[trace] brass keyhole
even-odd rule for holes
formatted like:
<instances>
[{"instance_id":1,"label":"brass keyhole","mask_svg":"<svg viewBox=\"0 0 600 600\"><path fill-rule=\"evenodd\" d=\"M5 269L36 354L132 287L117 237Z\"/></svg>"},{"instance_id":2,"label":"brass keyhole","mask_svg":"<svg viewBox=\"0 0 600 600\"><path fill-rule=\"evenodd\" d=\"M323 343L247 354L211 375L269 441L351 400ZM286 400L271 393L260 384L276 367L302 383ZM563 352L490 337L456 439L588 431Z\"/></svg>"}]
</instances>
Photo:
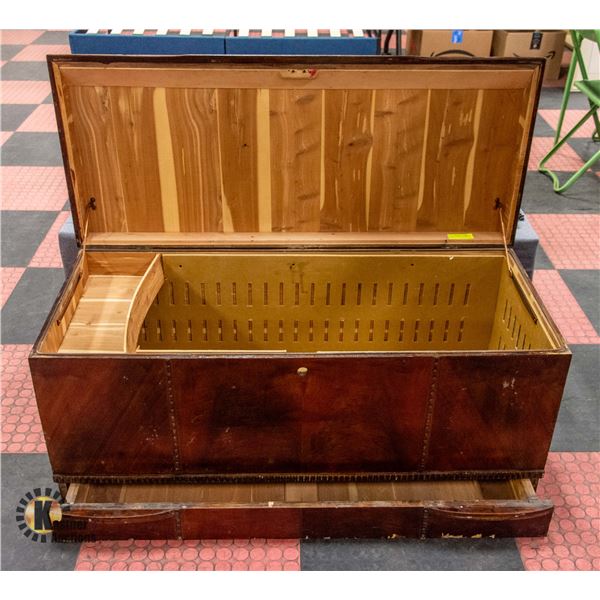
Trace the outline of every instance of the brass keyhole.
<instances>
[{"instance_id":1,"label":"brass keyhole","mask_svg":"<svg viewBox=\"0 0 600 600\"><path fill-rule=\"evenodd\" d=\"M297 369L297 372L299 376L304 376L308 373L308 369L305 367L301 367Z\"/></svg>"}]
</instances>

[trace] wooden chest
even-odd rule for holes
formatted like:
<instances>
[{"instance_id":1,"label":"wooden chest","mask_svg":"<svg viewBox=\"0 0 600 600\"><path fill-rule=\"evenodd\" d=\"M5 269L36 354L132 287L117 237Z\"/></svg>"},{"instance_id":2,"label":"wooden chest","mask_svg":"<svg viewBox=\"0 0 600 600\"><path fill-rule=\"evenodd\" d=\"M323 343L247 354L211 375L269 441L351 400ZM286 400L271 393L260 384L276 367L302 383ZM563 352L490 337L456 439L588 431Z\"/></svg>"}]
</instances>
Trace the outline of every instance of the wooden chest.
<instances>
[{"instance_id":1,"label":"wooden chest","mask_svg":"<svg viewBox=\"0 0 600 600\"><path fill-rule=\"evenodd\" d=\"M61 56L48 58L73 213L81 251L77 265L57 300L30 357L32 377L54 476L65 494L64 516L56 531L60 537L236 537L510 535L544 535L552 512L552 504L536 498L534 488L543 472L571 355L511 250L542 73L542 61L517 59L445 60L386 58L144 57Z\"/></svg>"}]
</instances>

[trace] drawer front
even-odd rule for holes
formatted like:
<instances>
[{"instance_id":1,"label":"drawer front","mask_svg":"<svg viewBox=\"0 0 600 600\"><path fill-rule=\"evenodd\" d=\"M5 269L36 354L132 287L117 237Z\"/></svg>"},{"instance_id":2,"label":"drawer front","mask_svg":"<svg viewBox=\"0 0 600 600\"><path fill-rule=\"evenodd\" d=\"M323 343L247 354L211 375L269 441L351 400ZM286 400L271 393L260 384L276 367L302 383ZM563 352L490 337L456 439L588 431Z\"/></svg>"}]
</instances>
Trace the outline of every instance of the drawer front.
<instances>
[{"instance_id":1,"label":"drawer front","mask_svg":"<svg viewBox=\"0 0 600 600\"><path fill-rule=\"evenodd\" d=\"M63 510L62 519L53 525L53 538L57 541L92 541L104 539L172 539L180 537L179 526L179 509L164 510L146 509L135 509L123 506L118 509L110 509L97 505L80 510L68 511Z\"/></svg>"},{"instance_id":2,"label":"drawer front","mask_svg":"<svg viewBox=\"0 0 600 600\"><path fill-rule=\"evenodd\" d=\"M298 538L392 538L396 537L419 538L460 537L530 537L546 535L552 514L552 506L528 506L516 503L502 510L492 507L485 509L476 505L433 507L425 505L405 505L391 503L381 506L317 506L260 508L239 506L194 508L180 507L162 511L121 508L117 511L77 508L73 514L64 514L61 524L54 527L55 540L72 541L111 539L230 539L261 538L281 539Z\"/></svg>"},{"instance_id":3,"label":"drawer front","mask_svg":"<svg viewBox=\"0 0 600 600\"><path fill-rule=\"evenodd\" d=\"M458 535L466 537L531 537L546 536L553 512L552 506L546 503L540 503L536 505L520 505L516 504L500 506L493 505L457 507L450 506L442 507L434 507L427 509L425 517L424 537L446 537L450 535Z\"/></svg>"},{"instance_id":4,"label":"drawer front","mask_svg":"<svg viewBox=\"0 0 600 600\"><path fill-rule=\"evenodd\" d=\"M218 509L185 509L182 514L182 533L184 538L194 539L201 538L215 539L224 538L268 538L277 539L300 538L383 538L395 535L414 538L420 537L423 511L422 507L410 507L370 506L366 507L350 506L333 507L323 506L305 506L301 508L240 508Z\"/></svg>"},{"instance_id":5,"label":"drawer front","mask_svg":"<svg viewBox=\"0 0 600 600\"><path fill-rule=\"evenodd\" d=\"M287 538L381 538L406 537L415 538L461 536L476 537L496 536L500 537L541 536L546 534L552 514L552 504L536 497L529 479L481 485L474 481L425 483L329 484L248 484L130 485L105 487L97 485L73 485L67 494L69 502L54 533L60 539L161 539L179 537L186 539ZM151 498L161 498L162 502L153 502Z\"/></svg>"},{"instance_id":6,"label":"drawer front","mask_svg":"<svg viewBox=\"0 0 600 600\"><path fill-rule=\"evenodd\" d=\"M183 539L246 539L255 538L288 539L302 537L302 514L298 509L289 507L267 508L222 506L210 508L188 508L183 510L181 514L181 532Z\"/></svg>"},{"instance_id":7,"label":"drawer front","mask_svg":"<svg viewBox=\"0 0 600 600\"><path fill-rule=\"evenodd\" d=\"M182 473L224 472L294 472L417 471L421 459L431 375L432 359L425 357L397 358L354 358L320 357L303 359L271 358L176 360L171 361L172 386L180 444L179 455Z\"/></svg>"}]
</instances>

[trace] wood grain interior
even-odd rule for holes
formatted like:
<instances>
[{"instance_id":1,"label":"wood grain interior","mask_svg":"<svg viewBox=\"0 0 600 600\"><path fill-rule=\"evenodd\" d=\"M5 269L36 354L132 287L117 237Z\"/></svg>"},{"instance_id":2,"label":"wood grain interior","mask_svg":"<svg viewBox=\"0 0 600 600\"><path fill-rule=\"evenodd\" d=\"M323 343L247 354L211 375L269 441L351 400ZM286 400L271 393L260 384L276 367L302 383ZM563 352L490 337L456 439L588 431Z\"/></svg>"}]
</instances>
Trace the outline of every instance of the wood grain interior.
<instances>
[{"instance_id":1,"label":"wood grain interior","mask_svg":"<svg viewBox=\"0 0 600 600\"><path fill-rule=\"evenodd\" d=\"M143 276L139 281L136 287L130 301L125 323L125 345L124 350L127 352L134 352L137 346L137 340L146 314L163 284L164 278L161 255L156 254Z\"/></svg>"},{"instance_id":2,"label":"wood grain interior","mask_svg":"<svg viewBox=\"0 0 600 600\"><path fill-rule=\"evenodd\" d=\"M160 255L149 253L122 254L118 253L94 253L84 256L87 277L81 279L69 303L69 307L64 316L53 324L41 347L43 351L66 353L84 353L88 352L119 353L134 349L143 318L164 280Z\"/></svg>"},{"instance_id":3,"label":"wood grain interior","mask_svg":"<svg viewBox=\"0 0 600 600\"><path fill-rule=\"evenodd\" d=\"M41 341L40 348L41 352L55 353L59 350L77 309L87 284L89 271L87 256L83 252L74 266L69 282L59 302L52 319L51 319L46 333Z\"/></svg>"},{"instance_id":4,"label":"wood grain interior","mask_svg":"<svg viewBox=\"0 0 600 600\"><path fill-rule=\"evenodd\" d=\"M116 503L139 504L158 503L214 504L219 503L242 504L341 502L388 502L451 501L474 501L504 499L525 500L536 496L530 480L510 480L494 482L462 481L345 483L217 484L127 484L111 485L89 484L71 484L67 496L67 501L73 504Z\"/></svg>"},{"instance_id":5,"label":"wood grain interior","mask_svg":"<svg viewBox=\"0 0 600 600\"><path fill-rule=\"evenodd\" d=\"M538 66L436 64L434 68L400 63L377 67L322 66L315 71L256 64L244 67L195 64L87 63L70 60L66 63L56 60L53 67L79 222L91 197L96 199L97 210L90 211L89 236L98 243L135 243L140 234L179 236L216 233L248 240L251 234L275 234L283 238L295 234L365 234L364 243L371 243L368 233L383 233L397 244L412 245L419 234L473 233L501 243L495 203L498 198L506 209L509 232L514 222L539 76ZM470 239L457 239L454 244L471 244Z\"/></svg>"}]
</instances>

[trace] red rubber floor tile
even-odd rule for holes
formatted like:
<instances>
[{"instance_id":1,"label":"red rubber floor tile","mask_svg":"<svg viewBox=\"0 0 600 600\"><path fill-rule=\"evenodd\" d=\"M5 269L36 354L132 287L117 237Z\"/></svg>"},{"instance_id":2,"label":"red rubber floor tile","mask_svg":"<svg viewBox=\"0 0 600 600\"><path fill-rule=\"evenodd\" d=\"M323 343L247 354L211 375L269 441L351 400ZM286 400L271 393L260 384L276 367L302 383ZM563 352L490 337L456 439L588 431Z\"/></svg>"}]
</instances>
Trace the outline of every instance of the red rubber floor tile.
<instances>
[{"instance_id":1,"label":"red rubber floor tile","mask_svg":"<svg viewBox=\"0 0 600 600\"><path fill-rule=\"evenodd\" d=\"M54 108L53 104L42 104L36 108L19 127L16 131L23 132L57 132L57 127Z\"/></svg>"},{"instance_id":2,"label":"red rubber floor tile","mask_svg":"<svg viewBox=\"0 0 600 600\"><path fill-rule=\"evenodd\" d=\"M528 218L539 236L544 250L556 269L600 269L600 215L564 214L529 214Z\"/></svg>"},{"instance_id":3,"label":"red rubber floor tile","mask_svg":"<svg viewBox=\"0 0 600 600\"><path fill-rule=\"evenodd\" d=\"M50 83L47 81L2 81L0 88L0 102L4 104L39 104L45 100L51 92Z\"/></svg>"},{"instance_id":4,"label":"red rubber floor tile","mask_svg":"<svg viewBox=\"0 0 600 600\"><path fill-rule=\"evenodd\" d=\"M28 266L31 267L60 268L63 266L59 248L58 235L62 226L67 219L70 213L66 211L61 211L54 223L51 227L32 258Z\"/></svg>"},{"instance_id":5,"label":"red rubber floor tile","mask_svg":"<svg viewBox=\"0 0 600 600\"><path fill-rule=\"evenodd\" d=\"M2 209L7 210L61 210L68 198L63 167L38 167L16 166L1 166L0 171L0 193Z\"/></svg>"},{"instance_id":6,"label":"red rubber floor tile","mask_svg":"<svg viewBox=\"0 0 600 600\"><path fill-rule=\"evenodd\" d=\"M554 171L569 172L575 172L584 165L583 161L571 146L567 143L551 158L545 166ZM542 159L553 147L553 138L547 137L533 137L529 159L528 170L537 172L539 164Z\"/></svg>"},{"instance_id":7,"label":"red rubber floor tile","mask_svg":"<svg viewBox=\"0 0 600 600\"><path fill-rule=\"evenodd\" d=\"M0 451L10 453L42 453L47 452L36 403L27 359L31 349L30 345L3 345L1 349L2 385L0 400L2 416Z\"/></svg>"},{"instance_id":8,"label":"red rubber floor tile","mask_svg":"<svg viewBox=\"0 0 600 600\"><path fill-rule=\"evenodd\" d=\"M534 272L533 283L544 303L562 334L568 343L575 344L600 344L600 337L589 320L564 281L558 272L554 270L538 270Z\"/></svg>"},{"instance_id":9,"label":"red rubber floor tile","mask_svg":"<svg viewBox=\"0 0 600 600\"><path fill-rule=\"evenodd\" d=\"M544 479L539 482L537 493L540 497L551 499L555 507L553 518L550 524L548 536L544 538L520 538L517 542L525 570L600 570L600 453L573 452L549 453Z\"/></svg>"},{"instance_id":10,"label":"red rubber floor tile","mask_svg":"<svg viewBox=\"0 0 600 600\"><path fill-rule=\"evenodd\" d=\"M298 540L288 540L243 539L239 540L138 540L87 542L83 543L74 570L183 570L201 571L260 570L292 571L300 570L300 546Z\"/></svg>"},{"instance_id":11,"label":"red rubber floor tile","mask_svg":"<svg viewBox=\"0 0 600 600\"><path fill-rule=\"evenodd\" d=\"M13 132L7 131L3 131L1 132L0 133L0 146L1 146L12 136Z\"/></svg>"},{"instance_id":12,"label":"red rubber floor tile","mask_svg":"<svg viewBox=\"0 0 600 600\"><path fill-rule=\"evenodd\" d=\"M0 267L0 280L2 288L1 291L1 307L3 307L13 291L25 270L24 268L4 267Z\"/></svg>"},{"instance_id":13,"label":"red rubber floor tile","mask_svg":"<svg viewBox=\"0 0 600 600\"><path fill-rule=\"evenodd\" d=\"M9 45L30 44L41 36L45 32L42 30L2 30L0 33L0 43Z\"/></svg>"},{"instance_id":14,"label":"red rubber floor tile","mask_svg":"<svg viewBox=\"0 0 600 600\"><path fill-rule=\"evenodd\" d=\"M566 111L561 130L561 136L563 136L586 114L586 110L570 109ZM560 110L556 109L542 109L537 112L556 132ZM572 138L591 138L595 130L594 120L591 117L578 131L573 134Z\"/></svg>"},{"instance_id":15,"label":"red rubber floor tile","mask_svg":"<svg viewBox=\"0 0 600 600\"><path fill-rule=\"evenodd\" d=\"M24 48L12 58L12 61L45 61L48 54L70 54L70 47L67 45L46 45L40 44L38 45L31 45Z\"/></svg>"}]
</instances>

